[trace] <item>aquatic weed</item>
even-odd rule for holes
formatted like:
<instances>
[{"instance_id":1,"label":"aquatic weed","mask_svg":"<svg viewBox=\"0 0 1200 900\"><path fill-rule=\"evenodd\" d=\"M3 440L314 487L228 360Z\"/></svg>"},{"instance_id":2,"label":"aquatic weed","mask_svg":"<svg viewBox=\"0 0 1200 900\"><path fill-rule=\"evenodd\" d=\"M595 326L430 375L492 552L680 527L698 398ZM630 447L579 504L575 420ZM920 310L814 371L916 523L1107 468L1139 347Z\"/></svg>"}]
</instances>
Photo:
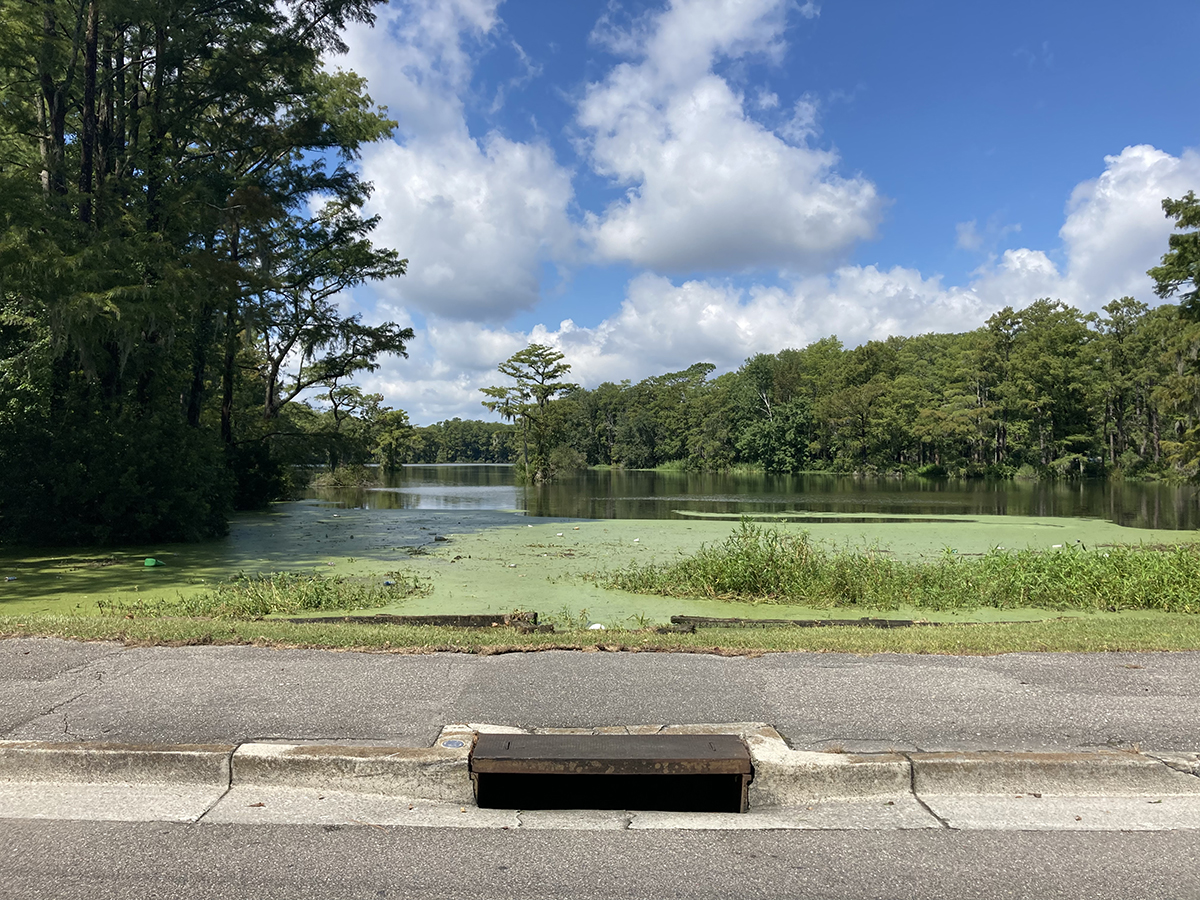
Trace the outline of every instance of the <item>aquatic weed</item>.
<instances>
[{"instance_id":1,"label":"aquatic weed","mask_svg":"<svg viewBox=\"0 0 1200 900\"><path fill-rule=\"evenodd\" d=\"M819 607L859 607L885 609L907 606L932 609L1007 608L1026 607L1117 611L1137 609L1200 613L1200 544L1183 544L1163 549L1125 546L1087 549L1075 545L1049 552L1030 550L1008 551L996 548L979 557L965 557L948 551L932 562L906 562L891 558L878 548L826 550L811 542L807 533L792 534L763 528L743 519L742 526L721 544L702 547L695 555L665 564L637 564L597 577L608 586L639 593L758 602L784 602Z\"/></svg>"}]
</instances>

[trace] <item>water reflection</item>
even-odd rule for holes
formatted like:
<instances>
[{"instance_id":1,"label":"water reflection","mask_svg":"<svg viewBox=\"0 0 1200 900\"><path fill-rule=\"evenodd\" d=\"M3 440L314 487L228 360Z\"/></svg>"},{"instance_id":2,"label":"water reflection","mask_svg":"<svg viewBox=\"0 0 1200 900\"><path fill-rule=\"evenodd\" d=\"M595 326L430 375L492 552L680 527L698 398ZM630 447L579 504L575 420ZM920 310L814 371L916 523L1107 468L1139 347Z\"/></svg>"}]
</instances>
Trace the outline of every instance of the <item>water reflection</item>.
<instances>
[{"instance_id":1,"label":"water reflection","mask_svg":"<svg viewBox=\"0 0 1200 900\"><path fill-rule=\"evenodd\" d=\"M409 466L389 477L382 486L365 489L312 491L309 496L372 509L526 509L531 515L588 518L674 518L681 513L828 513L890 515L1011 515L1102 518L1131 528L1190 529L1200 527L1197 489L1193 486L1146 482L1102 481L1080 482L1002 482L869 478L813 474L787 476L610 470L581 472L545 485L516 485L509 465L447 465L443 466Z\"/></svg>"}]
</instances>

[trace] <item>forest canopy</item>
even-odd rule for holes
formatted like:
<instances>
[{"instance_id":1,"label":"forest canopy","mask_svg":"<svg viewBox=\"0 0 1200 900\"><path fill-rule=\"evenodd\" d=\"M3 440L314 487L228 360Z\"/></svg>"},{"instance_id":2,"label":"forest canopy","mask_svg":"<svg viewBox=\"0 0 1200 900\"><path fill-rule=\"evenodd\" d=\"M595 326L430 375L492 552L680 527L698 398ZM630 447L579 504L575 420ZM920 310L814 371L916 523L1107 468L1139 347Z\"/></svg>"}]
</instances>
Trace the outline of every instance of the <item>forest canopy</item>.
<instances>
[{"instance_id":1,"label":"forest canopy","mask_svg":"<svg viewBox=\"0 0 1200 900\"><path fill-rule=\"evenodd\" d=\"M339 312L337 294L360 283L404 273L405 259L370 242L377 221L360 213L371 190L352 165L362 144L388 137L395 125L373 106L358 75L324 68L322 54L343 49L339 33L350 22L372 22L375 0L308 0L147 3L139 0L0 0L0 434L0 539L84 543L138 539L195 539L223 532L231 507L259 505L284 491L292 464L338 456L348 409L367 410L369 402L349 390L355 373L373 369L384 354L403 354L413 332L389 322L373 326ZM304 402L319 396L332 415Z\"/></svg>"}]
</instances>

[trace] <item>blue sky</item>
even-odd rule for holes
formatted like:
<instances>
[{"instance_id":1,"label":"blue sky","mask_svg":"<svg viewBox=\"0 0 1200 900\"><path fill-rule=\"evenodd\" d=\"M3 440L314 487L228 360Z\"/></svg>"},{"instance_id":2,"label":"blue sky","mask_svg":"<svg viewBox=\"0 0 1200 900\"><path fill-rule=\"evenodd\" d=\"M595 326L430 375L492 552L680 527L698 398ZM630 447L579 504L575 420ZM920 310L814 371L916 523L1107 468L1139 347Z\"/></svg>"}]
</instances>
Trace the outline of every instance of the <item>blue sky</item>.
<instances>
[{"instance_id":1,"label":"blue sky","mask_svg":"<svg viewBox=\"0 0 1200 900\"><path fill-rule=\"evenodd\" d=\"M495 382L495 365L532 339L561 348L582 383L645 377L704 360L727 371L752 353L802 345L834 332L850 345L889 334L973 329L997 309L1049 295L1089 310L1125 293L1155 303L1144 273L1165 249L1170 227L1157 203L1200 186L1200 117L1194 115L1197 77L1169 36L1197 33L1200 5L1193 2L918 2L758 0L662 0L655 2L504 0L398 0L382 10L375 28L353 30L348 55L330 61L368 76L370 94L400 122L394 141L367 150L362 169L376 186L377 238L410 258L410 273L396 282L360 289L348 302L371 318L411 322L418 331L409 360L390 360L364 383L422 424L451 416L483 417L477 387Z\"/></svg>"}]
</instances>

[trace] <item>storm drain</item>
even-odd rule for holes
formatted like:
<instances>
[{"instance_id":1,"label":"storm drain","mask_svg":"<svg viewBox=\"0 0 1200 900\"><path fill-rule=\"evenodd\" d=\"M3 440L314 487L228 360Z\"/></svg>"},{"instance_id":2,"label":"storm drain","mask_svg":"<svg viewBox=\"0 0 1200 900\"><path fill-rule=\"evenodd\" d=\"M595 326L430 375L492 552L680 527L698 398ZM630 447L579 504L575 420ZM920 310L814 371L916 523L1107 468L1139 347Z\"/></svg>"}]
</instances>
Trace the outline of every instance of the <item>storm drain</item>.
<instances>
[{"instance_id":1,"label":"storm drain","mask_svg":"<svg viewBox=\"0 0 1200 900\"><path fill-rule=\"evenodd\" d=\"M702 735L480 734L471 755L470 766L478 806L488 808L515 809L613 809L706 812L746 812L748 787L752 777L751 759L745 743L735 735Z\"/></svg>"}]
</instances>

